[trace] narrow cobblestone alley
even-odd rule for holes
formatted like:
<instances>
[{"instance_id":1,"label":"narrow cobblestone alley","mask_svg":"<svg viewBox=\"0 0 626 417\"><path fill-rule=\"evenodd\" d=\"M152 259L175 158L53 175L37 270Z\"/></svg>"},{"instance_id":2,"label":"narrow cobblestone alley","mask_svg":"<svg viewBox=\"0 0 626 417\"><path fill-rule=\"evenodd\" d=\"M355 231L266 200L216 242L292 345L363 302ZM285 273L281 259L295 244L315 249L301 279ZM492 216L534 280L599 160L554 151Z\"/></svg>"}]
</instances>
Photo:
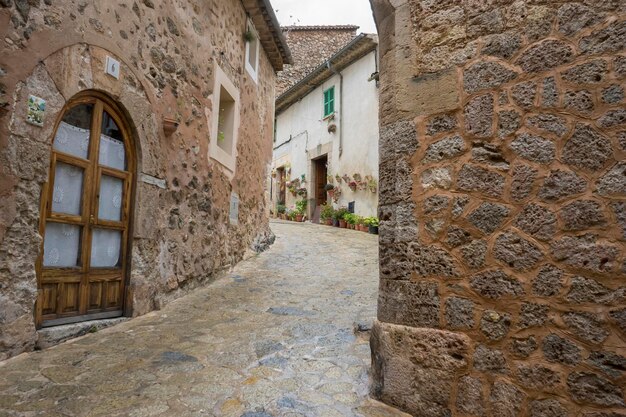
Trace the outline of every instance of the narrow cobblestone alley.
<instances>
[{"instance_id":1,"label":"narrow cobblestone alley","mask_svg":"<svg viewBox=\"0 0 626 417\"><path fill-rule=\"evenodd\" d=\"M355 323L369 323L375 316L378 281L377 240L373 235L323 226L276 222L271 225L278 238L269 251L240 263L233 272L211 285L167 305L164 309L40 352L26 353L0 364L0 416L234 416L239 417L304 416L390 416L399 414L367 398L370 351L366 333L354 333Z\"/></svg>"}]
</instances>

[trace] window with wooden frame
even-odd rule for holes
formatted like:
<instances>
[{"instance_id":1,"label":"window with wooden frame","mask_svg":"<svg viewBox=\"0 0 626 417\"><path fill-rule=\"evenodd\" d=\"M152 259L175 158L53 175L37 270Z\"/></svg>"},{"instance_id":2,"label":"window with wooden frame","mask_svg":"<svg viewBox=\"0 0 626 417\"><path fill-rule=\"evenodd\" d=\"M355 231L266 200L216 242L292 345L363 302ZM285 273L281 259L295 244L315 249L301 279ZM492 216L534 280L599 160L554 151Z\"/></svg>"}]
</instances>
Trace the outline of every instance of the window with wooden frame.
<instances>
[{"instance_id":1,"label":"window with wooden frame","mask_svg":"<svg viewBox=\"0 0 626 417\"><path fill-rule=\"evenodd\" d=\"M251 21L248 20L245 36L246 45L245 52L245 66L247 71L256 83L257 82L260 50L260 43L259 36Z\"/></svg>"},{"instance_id":2,"label":"window with wooden frame","mask_svg":"<svg viewBox=\"0 0 626 417\"><path fill-rule=\"evenodd\" d=\"M209 143L209 157L217 161L227 170L226 174L232 178L236 169L237 147L238 134L240 122L240 98L239 91L227 75L220 67L216 65L215 74L215 80L213 98L214 108L212 116L212 126L211 137Z\"/></svg>"},{"instance_id":3,"label":"window with wooden frame","mask_svg":"<svg viewBox=\"0 0 626 417\"><path fill-rule=\"evenodd\" d=\"M334 92L335 88L333 86L323 92L323 103L324 113L323 117L325 118L331 115L335 112L335 101Z\"/></svg>"},{"instance_id":4,"label":"window with wooden frame","mask_svg":"<svg viewBox=\"0 0 626 417\"><path fill-rule=\"evenodd\" d=\"M53 141L49 179L42 197L40 232L43 237L43 250L37 263L38 289L36 324L40 327L92 319L120 316L123 314L126 267L129 257L130 212L134 169L134 152L129 129L115 103L102 94L95 92L81 95L69 101L56 127Z\"/></svg>"}]
</instances>

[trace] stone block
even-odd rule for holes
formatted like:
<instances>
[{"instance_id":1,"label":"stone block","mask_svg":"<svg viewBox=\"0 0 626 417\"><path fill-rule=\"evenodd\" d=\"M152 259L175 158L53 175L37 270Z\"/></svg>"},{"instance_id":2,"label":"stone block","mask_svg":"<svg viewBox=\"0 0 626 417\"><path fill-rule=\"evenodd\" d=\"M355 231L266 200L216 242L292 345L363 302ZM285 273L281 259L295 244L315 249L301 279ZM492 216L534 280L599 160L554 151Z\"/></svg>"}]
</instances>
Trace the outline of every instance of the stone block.
<instances>
[{"instance_id":1,"label":"stone block","mask_svg":"<svg viewBox=\"0 0 626 417\"><path fill-rule=\"evenodd\" d=\"M442 189L449 189L452 183L452 179L453 167L435 167L437 168L432 168L422 171L420 178L422 187L425 189L437 188Z\"/></svg>"},{"instance_id":2,"label":"stone block","mask_svg":"<svg viewBox=\"0 0 626 417\"><path fill-rule=\"evenodd\" d=\"M483 193L488 196L493 197L500 197L502 194L505 182L504 176L481 167L469 164L465 164L459 173L457 183L457 188L463 191L474 191Z\"/></svg>"},{"instance_id":3,"label":"stone block","mask_svg":"<svg viewBox=\"0 0 626 417\"><path fill-rule=\"evenodd\" d=\"M608 63L604 60L595 60L572 67L560 73L563 80L573 84L596 84L605 81L608 75Z\"/></svg>"},{"instance_id":4,"label":"stone block","mask_svg":"<svg viewBox=\"0 0 626 417\"><path fill-rule=\"evenodd\" d=\"M589 35L582 38L579 42L579 47L583 54L590 54L613 53L619 52L623 50L626 43L626 21L615 21L605 28L593 32Z\"/></svg>"},{"instance_id":5,"label":"stone block","mask_svg":"<svg viewBox=\"0 0 626 417\"><path fill-rule=\"evenodd\" d=\"M450 297L446 300L445 307L445 319L447 328L452 329L470 329L475 326L474 315L475 304L471 300L458 297Z\"/></svg>"},{"instance_id":6,"label":"stone block","mask_svg":"<svg viewBox=\"0 0 626 417\"><path fill-rule=\"evenodd\" d=\"M612 202L610 205L618 225L620 226L622 231L621 236L622 240L626 240L626 202Z\"/></svg>"},{"instance_id":7,"label":"stone block","mask_svg":"<svg viewBox=\"0 0 626 417\"><path fill-rule=\"evenodd\" d=\"M614 84L607 87L602 90L602 101L607 104L615 104L623 102L625 97L624 88L617 84Z\"/></svg>"},{"instance_id":8,"label":"stone block","mask_svg":"<svg viewBox=\"0 0 626 417\"><path fill-rule=\"evenodd\" d=\"M533 243L523 238L519 235L513 232L508 232L500 235L496 240L493 249L493 254L496 259L514 269L520 271L525 271L531 269L544 258L544 255L539 247Z\"/></svg>"},{"instance_id":9,"label":"stone block","mask_svg":"<svg viewBox=\"0 0 626 417\"><path fill-rule=\"evenodd\" d=\"M469 376L465 376L459 379L456 404L457 412L474 416L481 417L485 416L485 401L483 393L483 384L480 379Z\"/></svg>"},{"instance_id":10,"label":"stone block","mask_svg":"<svg viewBox=\"0 0 626 417\"><path fill-rule=\"evenodd\" d=\"M516 374L517 379L521 385L527 388L539 390L542 390L546 388L553 388L561 382L561 377L558 371L543 365L537 364L523 364L518 366Z\"/></svg>"},{"instance_id":11,"label":"stone block","mask_svg":"<svg viewBox=\"0 0 626 417\"><path fill-rule=\"evenodd\" d=\"M623 395L623 390L606 379L596 374L588 372L574 372L569 375L567 379L567 385L569 393L573 400L580 403L589 403L599 406L625 406Z\"/></svg>"},{"instance_id":12,"label":"stone block","mask_svg":"<svg viewBox=\"0 0 626 417\"><path fill-rule=\"evenodd\" d=\"M618 162L603 176L596 182L597 193L604 196L611 196L626 195L626 162Z\"/></svg>"},{"instance_id":13,"label":"stone block","mask_svg":"<svg viewBox=\"0 0 626 417\"><path fill-rule=\"evenodd\" d=\"M467 36L472 38L489 34L502 32L504 30L505 18L502 9L492 9L494 10L489 10L474 17L469 19L467 23Z\"/></svg>"},{"instance_id":14,"label":"stone block","mask_svg":"<svg viewBox=\"0 0 626 417\"><path fill-rule=\"evenodd\" d=\"M577 124L573 134L570 139L566 142L562 152L562 160L567 164L577 168L589 170L594 172L601 169L613 155L613 150L609 139L595 130L590 125Z\"/></svg>"},{"instance_id":15,"label":"stone block","mask_svg":"<svg viewBox=\"0 0 626 417\"><path fill-rule=\"evenodd\" d=\"M538 174L538 170L528 165L516 165L512 173L511 192L510 190L511 198L515 201L520 201L526 199L531 193L534 184Z\"/></svg>"},{"instance_id":16,"label":"stone block","mask_svg":"<svg viewBox=\"0 0 626 417\"><path fill-rule=\"evenodd\" d=\"M455 226L449 226L446 236L446 244L453 248L463 245L470 242L472 238L471 234L467 231L459 227Z\"/></svg>"},{"instance_id":17,"label":"stone block","mask_svg":"<svg viewBox=\"0 0 626 417\"><path fill-rule=\"evenodd\" d=\"M508 171L509 167L509 163L504 156L500 145L479 141L475 141L472 145L472 162L489 165L499 170Z\"/></svg>"},{"instance_id":18,"label":"stone block","mask_svg":"<svg viewBox=\"0 0 626 417\"><path fill-rule=\"evenodd\" d=\"M626 334L626 308L621 308L623 309L613 310L609 313L609 316L613 322L615 322L621 331Z\"/></svg>"},{"instance_id":19,"label":"stone block","mask_svg":"<svg viewBox=\"0 0 626 417\"><path fill-rule=\"evenodd\" d=\"M594 279L580 276L576 276L572 278L572 282L569 291L566 296L567 301L578 304L586 303L606 305L617 304L626 301L626 287L621 287L615 290L613 290L603 285Z\"/></svg>"},{"instance_id":20,"label":"stone block","mask_svg":"<svg viewBox=\"0 0 626 417\"><path fill-rule=\"evenodd\" d=\"M482 240L475 240L467 245L466 245L461 248L461 253L464 261L466 265L472 269L478 269L483 267L485 263L486 254L487 250L487 243Z\"/></svg>"},{"instance_id":21,"label":"stone block","mask_svg":"<svg viewBox=\"0 0 626 417\"><path fill-rule=\"evenodd\" d=\"M484 42L482 53L484 55L494 56L506 59L509 59L515 55L520 49L522 42L520 33L510 32L505 33L490 35L483 38Z\"/></svg>"},{"instance_id":22,"label":"stone block","mask_svg":"<svg viewBox=\"0 0 626 417\"><path fill-rule=\"evenodd\" d=\"M374 397L413 415L435 417L448 414L452 395L452 387L458 373L466 369L469 346L469 339L466 335L433 329L414 328L375 321L370 340L372 355L372 393ZM420 395L416 396L417 391Z\"/></svg>"},{"instance_id":23,"label":"stone block","mask_svg":"<svg viewBox=\"0 0 626 417\"><path fill-rule=\"evenodd\" d=\"M542 348L543 354L547 361L554 363L559 363L567 365L577 365L582 361L581 350L576 344L553 333L551 333L542 340Z\"/></svg>"},{"instance_id":24,"label":"stone block","mask_svg":"<svg viewBox=\"0 0 626 417\"><path fill-rule=\"evenodd\" d=\"M554 212L543 206L533 203L531 203L526 205L516 219L515 225L525 232L541 240L549 240L554 236L556 229L557 218Z\"/></svg>"},{"instance_id":25,"label":"stone block","mask_svg":"<svg viewBox=\"0 0 626 417\"><path fill-rule=\"evenodd\" d=\"M535 336L530 336L526 338L511 338L508 347L509 352L513 355L520 358L526 358L539 347L538 346Z\"/></svg>"},{"instance_id":26,"label":"stone block","mask_svg":"<svg viewBox=\"0 0 626 417\"><path fill-rule=\"evenodd\" d=\"M519 388L512 384L497 380L493 384L489 399L493 415L501 417L520 417L522 412L524 409L524 403L526 399L526 394Z\"/></svg>"},{"instance_id":27,"label":"stone block","mask_svg":"<svg viewBox=\"0 0 626 417\"><path fill-rule=\"evenodd\" d=\"M512 87L511 91L511 95L515 103L522 108L528 110L535 106L535 102L537 91L537 86L536 82L532 81L526 81L528 82L519 83Z\"/></svg>"},{"instance_id":28,"label":"stone block","mask_svg":"<svg viewBox=\"0 0 626 417\"><path fill-rule=\"evenodd\" d=\"M518 74L514 71L497 62L488 61L484 62L479 62L464 70L464 88L466 92L471 94L481 90L498 88L502 85L507 83L516 78Z\"/></svg>"},{"instance_id":29,"label":"stone block","mask_svg":"<svg viewBox=\"0 0 626 417\"><path fill-rule=\"evenodd\" d=\"M534 45L529 48L518 58L516 62L525 72L534 73L543 72L568 63L572 61L575 56L575 52L572 47L563 41L555 40L545 40Z\"/></svg>"},{"instance_id":30,"label":"stone block","mask_svg":"<svg viewBox=\"0 0 626 417\"><path fill-rule=\"evenodd\" d=\"M549 164L555 159L556 147L553 141L539 136L526 133L521 133L510 145L510 147L514 153L525 159L542 164Z\"/></svg>"},{"instance_id":31,"label":"stone block","mask_svg":"<svg viewBox=\"0 0 626 417\"><path fill-rule=\"evenodd\" d=\"M539 191L538 195L541 200L548 202L553 202L579 194L583 193L587 187L587 181L572 171L560 170L552 170L549 175L545 180Z\"/></svg>"},{"instance_id":32,"label":"stone block","mask_svg":"<svg viewBox=\"0 0 626 417\"><path fill-rule=\"evenodd\" d=\"M498 136L501 138L511 135L518 131L521 126L521 114L514 110L506 110L498 112Z\"/></svg>"},{"instance_id":33,"label":"stone block","mask_svg":"<svg viewBox=\"0 0 626 417\"><path fill-rule=\"evenodd\" d=\"M450 204L450 197L443 195L435 195L427 198L423 203L423 208L424 214L436 214L441 212L447 210Z\"/></svg>"},{"instance_id":34,"label":"stone block","mask_svg":"<svg viewBox=\"0 0 626 417\"><path fill-rule=\"evenodd\" d=\"M438 287L437 283L421 281L417 282L393 280L381 280L380 285L378 303L378 319L385 322L399 324L416 327L427 327L436 328L440 327L439 322L440 299Z\"/></svg>"},{"instance_id":35,"label":"stone block","mask_svg":"<svg viewBox=\"0 0 626 417\"><path fill-rule=\"evenodd\" d=\"M619 78L625 78L626 76L626 56L621 56L619 55L615 57L614 62L614 67L616 74Z\"/></svg>"},{"instance_id":36,"label":"stone block","mask_svg":"<svg viewBox=\"0 0 626 417\"><path fill-rule=\"evenodd\" d=\"M539 271L536 277L532 282L532 292L536 295L546 297L551 297L559 294L563 287L563 270L560 269L552 265L549 264L542 267Z\"/></svg>"},{"instance_id":37,"label":"stone block","mask_svg":"<svg viewBox=\"0 0 626 417\"><path fill-rule=\"evenodd\" d=\"M541 99L541 105L544 107L556 107L559 102L559 93L557 85L554 77L548 77L543 80L543 85Z\"/></svg>"},{"instance_id":38,"label":"stone block","mask_svg":"<svg viewBox=\"0 0 626 417\"><path fill-rule=\"evenodd\" d=\"M423 163L427 163L438 162L447 159L453 158L462 155L466 149L465 141L458 134L438 141L431 144L427 147L425 155L422 160Z\"/></svg>"},{"instance_id":39,"label":"stone block","mask_svg":"<svg viewBox=\"0 0 626 417\"><path fill-rule=\"evenodd\" d=\"M453 257L445 250L435 246L428 246L420 244L411 244L409 248L409 252L414 261L414 271L418 276L423 277L448 278L455 278L459 276L459 270Z\"/></svg>"},{"instance_id":40,"label":"stone block","mask_svg":"<svg viewBox=\"0 0 626 417\"><path fill-rule=\"evenodd\" d=\"M544 326L548 319L548 315L549 307L546 305L526 302L522 304L519 315L518 325L520 329L523 329L531 327L539 327Z\"/></svg>"},{"instance_id":41,"label":"stone block","mask_svg":"<svg viewBox=\"0 0 626 417\"><path fill-rule=\"evenodd\" d=\"M457 74L455 69L449 69L412 78L405 84L398 86L398 92L395 97L397 101L398 110L414 116L444 112L455 110L459 104L459 91L457 85ZM406 74L409 80L409 74Z\"/></svg>"},{"instance_id":42,"label":"stone block","mask_svg":"<svg viewBox=\"0 0 626 417\"><path fill-rule=\"evenodd\" d=\"M526 124L528 127L537 129L544 132L548 132L556 135L560 137L564 136L568 129L568 123L566 118L559 116L546 113L528 117L526 120Z\"/></svg>"},{"instance_id":43,"label":"stone block","mask_svg":"<svg viewBox=\"0 0 626 417\"><path fill-rule=\"evenodd\" d=\"M601 343L609 336L609 332L602 326L602 321L598 316L591 313L583 312L569 312L562 315L562 319L569 329L574 334L579 338L587 342L596 344Z\"/></svg>"},{"instance_id":44,"label":"stone block","mask_svg":"<svg viewBox=\"0 0 626 417\"><path fill-rule=\"evenodd\" d=\"M567 409L563 406L561 402L555 399L541 399L537 400L531 401L530 406L530 412L529 417L567 417L570 415Z\"/></svg>"},{"instance_id":45,"label":"stone block","mask_svg":"<svg viewBox=\"0 0 626 417\"><path fill-rule=\"evenodd\" d=\"M502 351L496 349L492 349L484 345L478 345L473 356L473 360L474 368L480 371L491 373L501 374L508 373L508 367L505 356Z\"/></svg>"},{"instance_id":46,"label":"stone block","mask_svg":"<svg viewBox=\"0 0 626 417\"><path fill-rule=\"evenodd\" d=\"M590 116L595 108L594 102L593 95L590 91L586 90L580 90L578 91L566 91L564 98L564 105L565 109L566 109L584 116Z\"/></svg>"},{"instance_id":47,"label":"stone block","mask_svg":"<svg viewBox=\"0 0 626 417\"><path fill-rule=\"evenodd\" d=\"M426 131L428 135L433 136L444 132L448 132L457 128L458 122L456 116L453 114L442 114L431 117L426 123Z\"/></svg>"},{"instance_id":48,"label":"stone block","mask_svg":"<svg viewBox=\"0 0 626 417\"><path fill-rule=\"evenodd\" d=\"M595 351L590 354L587 362L596 367L610 377L614 379L620 378L626 370L626 357L610 351Z\"/></svg>"},{"instance_id":49,"label":"stone block","mask_svg":"<svg viewBox=\"0 0 626 417\"><path fill-rule=\"evenodd\" d=\"M598 23L602 20L602 16L597 13L595 9L582 4L573 2L564 4L558 9L557 18L558 31L567 36L571 36L577 34L583 29L594 25Z\"/></svg>"},{"instance_id":50,"label":"stone block","mask_svg":"<svg viewBox=\"0 0 626 417\"><path fill-rule=\"evenodd\" d=\"M508 334L511 324L511 317L508 313L503 313L492 310L485 310L480 321L480 329L484 336L493 341L501 340Z\"/></svg>"},{"instance_id":51,"label":"stone block","mask_svg":"<svg viewBox=\"0 0 626 417\"><path fill-rule=\"evenodd\" d=\"M566 236L552 243L551 247L552 255L555 260L563 262L569 266L595 272L608 272L614 270L617 266L617 261L620 251L617 247L599 243L596 242L596 236L587 234L582 236Z\"/></svg>"},{"instance_id":52,"label":"stone block","mask_svg":"<svg viewBox=\"0 0 626 417\"><path fill-rule=\"evenodd\" d=\"M613 110L610 110L604 114L598 119L597 123L599 127L606 128L612 128L618 126L626 126L626 110L622 109L617 109Z\"/></svg>"},{"instance_id":53,"label":"stone block","mask_svg":"<svg viewBox=\"0 0 626 417\"><path fill-rule=\"evenodd\" d=\"M409 120L404 120L385 125L380 127L380 138L379 143L380 163L394 161L399 157L413 155L417 150L419 146L418 138L414 123Z\"/></svg>"},{"instance_id":54,"label":"stone block","mask_svg":"<svg viewBox=\"0 0 626 417\"><path fill-rule=\"evenodd\" d=\"M602 207L598 202L590 200L577 200L561 208L559 216L565 230L577 231L587 229L591 227L604 225L606 223L606 219Z\"/></svg>"},{"instance_id":55,"label":"stone block","mask_svg":"<svg viewBox=\"0 0 626 417\"><path fill-rule=\"evenodd\" d=\"M485 94L473 98L469 100L464 109L465 127L467 133L479 137L490 137L493 133L494 105L494 99L492 94Z\"/></svg>"},{"instance_id":56,"label":"stone block","mask_svg":"<svg viewBox=\"0 0 626 417\"><path fill-rule=\"evenodd\" d=\"M494 232L504 223L510 212L509 208L503 205L495 203L484 202L475 210L468 215L467 220L477 228L486 234L490 234Z\"/></svg>"},{"instance_id":57,"label":"stone block","mask_svg":"<svg viewBox=\"0 0 626 417\"><path fill-rule=\"evenodd\" d=\"M452 204L452 207L451 214L453 218L458 218L463 212L465 208L465 207L469 202L469 197L465 196L454 197Z\"/></svg>"},{"instance_id":58,"label":"stone block","mask_svg":"<svg viewBox=\"0 0 626 417\"><path fill-rule=\"evenodd\" d=\"M524 294L524 289L519 280L506 274L500 270L492 270L474 275L470 280L470 285L473 290L483 297L490 299L498 299L502 297L516 297Z\"/></svg>"}]
</instances>

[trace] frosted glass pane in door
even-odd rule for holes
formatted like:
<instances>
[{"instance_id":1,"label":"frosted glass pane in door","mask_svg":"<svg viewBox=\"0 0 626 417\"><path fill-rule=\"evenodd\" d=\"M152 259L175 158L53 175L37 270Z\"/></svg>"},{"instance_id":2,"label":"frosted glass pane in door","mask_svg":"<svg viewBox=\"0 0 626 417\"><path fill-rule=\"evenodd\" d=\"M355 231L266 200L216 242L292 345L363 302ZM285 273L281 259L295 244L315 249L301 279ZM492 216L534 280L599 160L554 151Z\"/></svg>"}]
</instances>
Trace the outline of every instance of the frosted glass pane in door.
<instances>
[{"instance_id":1,"label":"frosted glass pane in door","mask_svg":"<svg viewBox=\"0 0 626 417\"><path fill-rule=\"evenodd\" d=\"M93 104L81 104L70 109L64 116L58 127L53 144L55 150L75 156L80 158L87 159L89 149L91 120L93 109Z\"/></svg>"},{"instance_id":2,"label":"frosted glass pane in door","mask_svg":"<svg viewBox=\"0 0 626 417\"><path fill-rule=\"evenodd\" d=\"M102 129L102 133L100 137L99 164L116 169L122 170L126 170L126 165L125 150L123 136L121 131L115 122L106 111L103 112Z\"/></svg>"},{"instance_id":3,"label":"frosted glass pane in door","mask_svg":"<svg viewBox=\"0 0 626 417\"><path fill-rule=\"evenodd\" d=\"M99 229L93 229L91 253L91 267L116 267L120 265L120 259L122 236L122 232L117 230Z\"/></svg>"},{"instance_id":4,"label":"frosted glass pane in door","mask_svg":"<svg viewBox=\"0 0 626 417\"><path fill-rule=\"evenodd\" d=\"M100 183L99 204L99 208L98 215L99 219L114 221L121 221L123 197L123 187L124 183L122 179L105 175L102 175Z\"/></svg>"},{"instance_id":5,"label":"frosted glass pane in door","mask_svg":"<svg viewBox=\"0 0 626 417\"><path fill-rule=\"evenodd\" d=\"M75 267L80 265L80 255L81 227L76 225L48 222L45 229L43 265L46 267Z\"/></svg>"},{"instance_id":6,"label":"frosted glass pane in door","mask_svg":"<svg viewBox=\"0 0 626 417\"><path fill-rule=\"evenodd\" d=\"M84 171L82 168L62 162L57 162L55 170L54 185L52 200L52 212L76 215L81 215L81 208L83 189Z\"/></svg>"}]
</instances>

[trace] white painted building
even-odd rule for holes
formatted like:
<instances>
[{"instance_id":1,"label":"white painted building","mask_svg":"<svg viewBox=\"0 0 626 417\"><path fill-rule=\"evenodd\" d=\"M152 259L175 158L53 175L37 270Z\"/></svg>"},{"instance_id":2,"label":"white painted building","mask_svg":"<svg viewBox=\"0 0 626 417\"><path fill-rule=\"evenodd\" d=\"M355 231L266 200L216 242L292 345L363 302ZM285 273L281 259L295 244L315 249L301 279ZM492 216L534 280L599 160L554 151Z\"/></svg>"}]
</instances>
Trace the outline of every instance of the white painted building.
<instances>
[{"instance_id":1,"label":"white painted building","mask_svg":"<svg viewBox=\"0 0 626 417\"><path fill-rule=\"evenodd\" d=\"M377 216L378 196L378 122L377 39L375 35L361 34L279 97L276 102L276 118L271 187L271 205L275 210L277 205L283 203L289 208L293 208L297 200L308 198L308 218L316 220L320 217L315 208L328 201L336 208L341 206L352 207L355 213L362 216ZM328 194L324 188L328 182L335 187L335 191ZM294 196L288 188L301 190Z\"/></svg>"}]
</instances>

